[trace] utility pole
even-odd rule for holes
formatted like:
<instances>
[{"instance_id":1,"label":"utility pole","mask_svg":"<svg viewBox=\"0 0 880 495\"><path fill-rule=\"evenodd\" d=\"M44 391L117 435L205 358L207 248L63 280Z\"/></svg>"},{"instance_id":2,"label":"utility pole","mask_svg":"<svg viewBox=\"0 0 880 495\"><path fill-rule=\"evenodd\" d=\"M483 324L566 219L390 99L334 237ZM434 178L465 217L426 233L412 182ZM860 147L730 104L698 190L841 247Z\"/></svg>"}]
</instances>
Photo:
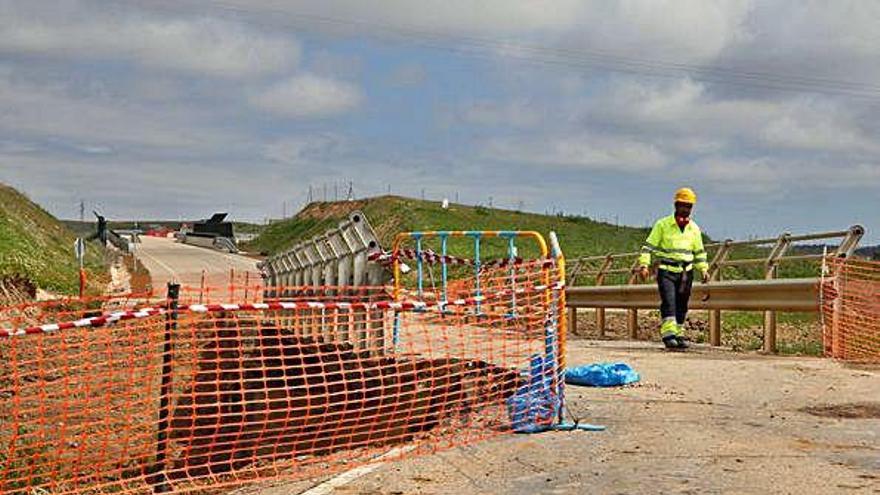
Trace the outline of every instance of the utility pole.
<instances>
[{"instance_id":1,"label":"utility pole","mask_svg":"<svg viewBox=\"0 0 880 495\"><path fill-rule=\"evenodd\" d=\"M353 201L354 199L353 186L353 181L349 181L349 187L347 197L347 201Z\"/></svg>"},{"instance_id":2,"label":"utility pole","mask_svg":"<svg viewBox=\"0 0 880 495\"><path fill-rule=\"evenodd\" d=\"M493 208L493 197L491 196L489 196L488 201L488 206L490 209Z\"/></svg>"},{"instance_id":3,"label":"utility pole","mask_svg":"<svg viewBox=\"0 0 880 495\"><path fill-rule=\"evenodd\" d=\"M338 193L338 184L335 180L334 182L334 201L337 202L338 202L339 198Z\"/></svg>"},{"instance_id":4,"label":"utility pole","mask_svg":"<svg viewBox=\"0 0 880 495\"><path fill-rule=\"evenodd\" d=\"M79 206L79 212L80 222L83 223L85 222L85 205L84 200L81 200Z\"/></svg>"},{"instance_id":5,"label":"utility pole","mask_svg":"<svg viewBox=\"0 0 880 495\"><path fill-rule=\"evenodd\" d=\"M326 202L327 202L327 185L325 182L323 185L323 201Z\"/></svg>"},{"instance_id":6,"label":"utility pole","mask_svg":"<svg viewBox=\"0 0 880 495\"><path fill-rule=\"evenodd\" d=\"M308 203L312 203L313 201L313 189L311 185L309 185L308 194Z\"/></svg>"}]
</instances>

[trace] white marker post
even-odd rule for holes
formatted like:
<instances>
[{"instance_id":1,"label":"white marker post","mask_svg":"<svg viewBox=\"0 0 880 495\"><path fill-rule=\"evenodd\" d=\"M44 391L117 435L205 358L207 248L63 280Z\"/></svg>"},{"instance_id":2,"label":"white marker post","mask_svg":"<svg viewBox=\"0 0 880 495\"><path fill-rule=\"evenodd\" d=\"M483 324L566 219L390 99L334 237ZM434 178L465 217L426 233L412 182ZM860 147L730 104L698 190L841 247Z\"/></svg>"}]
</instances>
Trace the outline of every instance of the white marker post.
<instances>
[{"instance_id":1,"label":"white marker post","mask_svg":"<svg viewBox=\"0 0 880 495\"><path fill-rule=\"evenodd\" d=\"M74 253L79 265L79 296L81 300L84 296L86 283L86 273L84 269L84 258L86 250L86 245L84 239L78 237L74 244Z\"/></svg>"}]
</instances>

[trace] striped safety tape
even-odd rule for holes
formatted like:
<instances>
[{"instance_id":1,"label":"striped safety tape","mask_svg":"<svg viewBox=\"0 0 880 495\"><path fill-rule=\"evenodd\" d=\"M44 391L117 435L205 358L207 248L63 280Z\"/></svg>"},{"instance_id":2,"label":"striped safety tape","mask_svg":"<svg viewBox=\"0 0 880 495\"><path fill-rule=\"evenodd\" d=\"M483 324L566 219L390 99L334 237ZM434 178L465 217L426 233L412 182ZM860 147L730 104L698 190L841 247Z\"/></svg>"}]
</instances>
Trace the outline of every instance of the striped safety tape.
<instances>
[{"instance_id":1,"label":"striped safety tape","mask_svg":"<svg viewBox=\"0 0 880 495\"><path fill-rule=\"evenodd\" d=\"M331 309L391 310L400 311L427 310L433 308L443 309L450 306L471 306L506 296L565 289L562 282L551 285L541 285L528 288L509 289L484 295L445 301L418 301L336 302L325 302L309 301L230 304L200 304L180 305L177 309L177 313L204 313L238 311L293 310L318 309ZM135 310L114 312L103 315L68 322L48 324L15 330L0 330L0 338L37 334L46 334L68 329L106 326L117 322L150 317L164 314L169 310L161 307L149 307Z\"/></svg>"},{"instance_id":2,"label":"striped safety tape","mask_svg":"<svg viewBox=\"0 0 880 495\"><path fill-rule=\"evenodd\" d=\"M399 252L399 258L411 260L417 260L420 256L423 261L429 264L441 264L467 266L472 266L476 264L473 259L461 258L449 255L441 255L431 250L424 250L419 253L414 249L401 249ZM521 265L534 260L526 260L519 257L480 261L480 266L486 268L500 268ZM383 265L393 265L394 257L392 252L374 252L369 255L368 259ZM543 261L542 266L547 267L554 266L557 261L553 258L548 258Z\"/></svg>"}]
</instances>

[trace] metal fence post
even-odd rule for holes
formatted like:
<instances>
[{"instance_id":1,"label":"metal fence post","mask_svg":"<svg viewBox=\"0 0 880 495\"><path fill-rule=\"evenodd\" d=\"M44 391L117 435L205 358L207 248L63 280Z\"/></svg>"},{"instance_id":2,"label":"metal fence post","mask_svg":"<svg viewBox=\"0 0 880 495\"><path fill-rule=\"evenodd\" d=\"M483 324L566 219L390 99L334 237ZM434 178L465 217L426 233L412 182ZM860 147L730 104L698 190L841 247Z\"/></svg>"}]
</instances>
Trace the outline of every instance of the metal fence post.
<instances>
[{"instance_id":1,"label":"metal fence post","mask_svg":"<svg viewBox=\"0 0 880 495\"><path fill-rule=\"evenodd\" d=\"M604 282L608 269L612 266L614 259L614 254L608 254L598 272L596 276L596 286L601 286ZM598 332L598 336L601 338L605 338L606 324L606 315L605 308L595 308L596 316L596 324Z\"/></svg>"},{"instance_id":2,"label":"metal fence post","mask_svg":"<svg viewBox=\"0 0 880 495\"><path fill-rule=\"evenodd\" d=\"M775 279L778 274L778 259L784 255L790 245L789 237L790 233L782 233L767 259L765 270L765 279L770 280ZM764 311L764 334L763 351L769 353L777 353L777 311Z\"/></svg>"},{"instance_id":3,"label":"metal fence post","mask_svg":"<svg viewBox=\"0 0 880 495\"><path fill-rule=\"evenodd\" d=\"M710 265L709 276L711 281L721 281L723 277L721 264L726 260L730 253L732 240L728 239L724 243L719 249ZM721 341L722 321L721 314L721 310L709 310L709 342L711 346L721 346Z\"/></svg>"},{"instance_id":4,"label":"metal fence post","mask_svg":"<svg viewBox=\"0 0 880 495\"><path fill-rule=\"evenodd\" d=\"M165 472L168 447L168 430L171 405L170 400L172 383L173 361L173 334L177 329L178 309L180 285L175 283L169 283L167 287L167 308L164 337L162 373L159 410L158 415L157 443L155 463L152 469L149 484L153 486L154 493L166 493L172 490Z\"/></svg>"},{"instance_id":5,"label":"metal fence post","mask_svg":"<svg viewBox=\"0 0 880 495\"><path fill-rule=\"evenodd\" d=\"M627 309L627 326L628 334L630 339L637 339L639 326L638 323L638 309ZM628 280L628 285L632 285L636 283L637 279L637 276L633 270L639 266L638 258L631 268L631 274Z\"/></svg>"}]
</instances>

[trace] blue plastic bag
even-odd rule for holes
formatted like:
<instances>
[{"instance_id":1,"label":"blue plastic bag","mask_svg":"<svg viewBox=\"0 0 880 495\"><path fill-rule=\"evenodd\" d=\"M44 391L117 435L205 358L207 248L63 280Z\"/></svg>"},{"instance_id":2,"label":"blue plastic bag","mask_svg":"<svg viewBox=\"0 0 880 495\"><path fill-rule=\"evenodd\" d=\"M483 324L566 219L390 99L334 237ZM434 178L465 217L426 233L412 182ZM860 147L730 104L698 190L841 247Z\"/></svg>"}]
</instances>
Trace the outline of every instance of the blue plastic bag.
<instances>
[{"instance_id":1,"label":"blue plastic bag","mask_svg":"<svg viewBox=\"0 0 880 495\"><path fill-rule=\"evenodd\" d=\"M640 380L640 375L628 365L619 361L618 363L602 363L586 365L573 368L568 368L565 373L565 382L569 384L578 385L600 387L606 387L619 386L637 382Z\"/></svg>"},{"instance_id":2,"label":"blue plastic bag","mask_svg":"<svg viewBox=\"0 0 880 495\"><path fill-rule=\"evenodd\" d=\"M560 403L559 395L553 390L551 376L547 369L552 369L553 364L551 355L549 358L534 354L531 359L531 364L527 383L517 389L516 393L506 401L512 428L517 433L535 433L551 429L558 414Z\"/></svg>"}]
</instances>

